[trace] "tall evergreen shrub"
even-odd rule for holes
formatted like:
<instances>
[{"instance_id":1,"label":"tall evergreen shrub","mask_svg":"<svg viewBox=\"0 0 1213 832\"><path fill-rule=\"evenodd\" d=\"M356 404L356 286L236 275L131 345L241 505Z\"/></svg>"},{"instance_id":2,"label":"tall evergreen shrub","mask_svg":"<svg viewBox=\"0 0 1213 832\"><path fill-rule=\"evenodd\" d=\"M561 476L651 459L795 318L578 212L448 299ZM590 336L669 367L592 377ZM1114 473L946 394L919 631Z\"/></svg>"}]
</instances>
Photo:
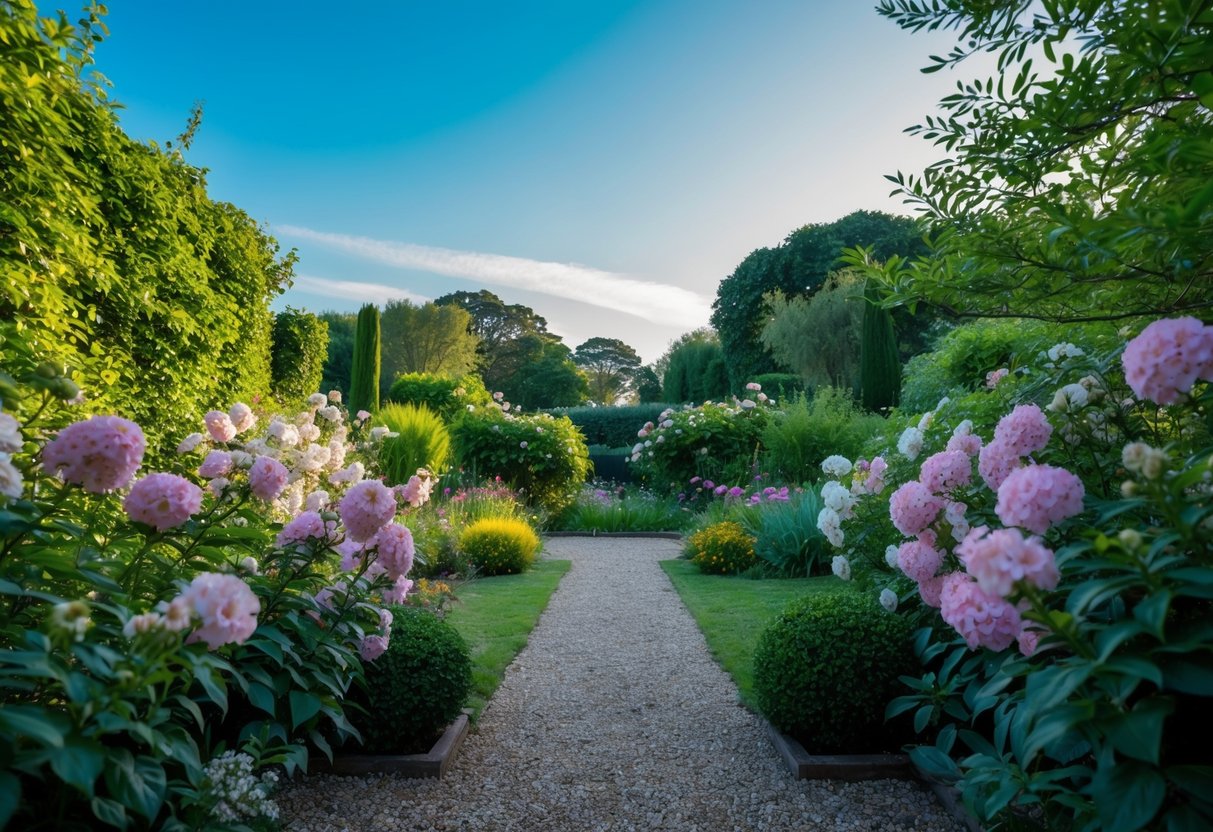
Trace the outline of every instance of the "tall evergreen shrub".
<instances>
[{"instance_id":1,"label":"tall evergreen shrub","mask_svg":"<svg viewBox=\"0 0 1213 832\"><path fill-rule=\"evenodd\" d=\"M866 409L878 412L897 405L900 392L901 368L893 326L892 318L888 310L879 305L879 291L877 285L869 279L864 286L864 306L861 334L860 378L861 384L861 402Z\"/></svg>"},{"instance_id":2,"label":"tall evergreen shrub","mask_svg":"<svg viewBox=\"0 0 1213 832\"><path fill-rule=\"evenodd\" d=\"M379 309L373 304L366 304L359 311L355 334L354 354L351 372L351 385L349 405L351 412L365 410L373 413L379 410L379 383L381 362L380 347L380 328Z\"/></svg>"},{"instance_id":3,"label":"tall evergreen shrub","mask_svg":"<svg viewBox=\"0 0 1213 832\"><path fill-rule=\"evenodd\" d=\"M320 390L324 366L328 351L328 324L312 313L288 308L275 316L272 342L271 363L273 394L284 402L295 403Z\"/></svg>"}]
</instances>

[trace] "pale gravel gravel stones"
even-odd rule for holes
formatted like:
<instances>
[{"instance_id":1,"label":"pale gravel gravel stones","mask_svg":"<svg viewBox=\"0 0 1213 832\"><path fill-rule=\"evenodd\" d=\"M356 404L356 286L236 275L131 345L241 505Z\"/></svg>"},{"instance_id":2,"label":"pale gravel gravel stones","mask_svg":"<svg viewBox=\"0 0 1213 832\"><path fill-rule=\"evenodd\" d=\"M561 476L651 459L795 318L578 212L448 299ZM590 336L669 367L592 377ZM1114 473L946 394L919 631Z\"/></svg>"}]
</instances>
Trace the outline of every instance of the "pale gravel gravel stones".
<instances>
[{"instance_id":1,"label":"pale gravel gravel stones","mask_svg":"<svg viewBox=\"0 0 1213 832\"><path fill-rule=\"evenodd\" d=\"M677 540L562 538L547 541L545 557L574 561L533 633L444 781L403 779L396 776L316 777L296 781L277 796L287 828L299 832L383 830L539 830L561 832L668 830L709 832L737 830L960 830L928 792L909 782L890 780L856 783L797 781L782 768L758 718L739 705L734 683L710 657L704 640L657 562L678 556Z\"/></svg>"}]
</instances>

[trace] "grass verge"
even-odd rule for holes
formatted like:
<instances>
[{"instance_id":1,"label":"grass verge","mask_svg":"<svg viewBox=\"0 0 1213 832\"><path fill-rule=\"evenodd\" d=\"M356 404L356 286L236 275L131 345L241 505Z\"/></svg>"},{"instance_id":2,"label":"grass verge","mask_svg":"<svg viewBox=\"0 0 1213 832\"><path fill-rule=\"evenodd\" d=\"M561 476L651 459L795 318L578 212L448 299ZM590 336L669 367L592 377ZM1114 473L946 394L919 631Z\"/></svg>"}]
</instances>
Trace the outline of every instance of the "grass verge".
<instances>
[{"instance_id":1,"label":"grass verge","mask_svg":"<svg viewBox=\"0 0 1213 832\"><path fill-rule=\"evenodd\" d=\"M796 579L754 579L731 576L705 575L688 560L668 560L660 563L704 635L711 653L736 683L743 703L752 710L758 711L753 688L753 654L763 631L791 600L838 585L840 579L830 576Z\"/></svg>"},{"instance_id":2,"label":"grass verge","mask_svg":"<svg viewBox=\"0 0 1213 832\"><path fill-rule=\"evenodd\" d=\"M471 652L473 680L468 706L472 709L472 720L476 721L502 680L506 668L527 643L528 638L561 578L569 570L570 562L562 560L536 562L532 569L522 574L481 578L462 585L457 589L457 601L447 615L448 620L463 636Z\"/></svg>"}]
</instances>

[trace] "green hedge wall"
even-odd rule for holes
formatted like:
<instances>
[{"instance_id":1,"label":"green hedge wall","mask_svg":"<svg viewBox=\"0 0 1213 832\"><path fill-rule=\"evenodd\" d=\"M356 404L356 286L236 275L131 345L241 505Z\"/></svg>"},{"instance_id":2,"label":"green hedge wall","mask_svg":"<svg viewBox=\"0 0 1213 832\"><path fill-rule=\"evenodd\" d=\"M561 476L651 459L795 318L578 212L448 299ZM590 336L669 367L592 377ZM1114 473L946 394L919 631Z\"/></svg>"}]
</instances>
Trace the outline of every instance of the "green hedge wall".
<instances>
[{"instance_id":1,"label":"green hedge wall","mask_svg":"<svg viewBox=\"0 0 1213 832\"><path fill-rule=\"evenodd\" d=\"M198 428L207 409L269 392L271 315L267 304L290 280L294 255L279 256L278 245L245 212L208 198L204 171L186 164L178 150L138 143L121 132L103 83L92 81L91 50L103 27L93 11L81 26L70 26L65 16L40 20L32 5L0 3L0 274L0 321L14 322L17 335L36 355L69 364L88 399L86 409L122 413L143 425L152 461L185 433Z\"/></svg>"},{"instance_id":2,"label":"green hedge wall","mask_svg":"<svg viewBox=\"0 0 1213 832\"><path fill-rule=\"evenodd\" d=\"M647 421L656 422L661 413L672 405L661 403L649 403L629 406L555 408L548 411L556 416L567 416L581 431L588 445L600 445L613 448L626 446L630 448L637 442L637 433Z\"/></svg>"},{"instance_id":3,"label":"green hedge wall","mask_svg":"<svg viewBox=\"0 0 1213 832\"><path fill-rule=\"evenodd\" d=\"M310 312L288 308L275 316L272 342L271 365L273 394L284 403L297 403L313 393L329 391L321 389L324 365L328 354L328 324Z\"/></svg>"}]
</instances>

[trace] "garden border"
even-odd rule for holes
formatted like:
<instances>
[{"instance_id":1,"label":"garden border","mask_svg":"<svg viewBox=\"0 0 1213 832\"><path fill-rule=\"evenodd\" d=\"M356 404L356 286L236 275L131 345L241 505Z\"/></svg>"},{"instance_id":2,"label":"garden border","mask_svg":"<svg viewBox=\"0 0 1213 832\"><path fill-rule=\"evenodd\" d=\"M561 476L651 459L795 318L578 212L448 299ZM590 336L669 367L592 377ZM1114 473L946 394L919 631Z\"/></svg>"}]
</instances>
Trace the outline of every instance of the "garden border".
<instances>
[{"instance_id":1,"label":"garden border","mask_svg":"<svg viewBox=\"0 0 1213 832\"><path fill-rule=\"evenodd\" d=\"M684 537L681 532L608 532L586 531L551 531L542 533L544 537L584 537L623 538L641 538L680 540Z\"/></svg>"},{"instance_id":2,"label":"garden border","mask_svg":"<svg viewBox=\"0 0 1213 832\"><path fill-rule=\"evenodd\" d=\"M400 774L410 778L426 778L443 779L469 731L469 709L465 710L449 725L428 752L408 755L336 754L332 762L320 758L314 767L310 766L309 774L321 773L343 775L359 775L373 773L389 773Z\"/></svg>"}]
</instances>

